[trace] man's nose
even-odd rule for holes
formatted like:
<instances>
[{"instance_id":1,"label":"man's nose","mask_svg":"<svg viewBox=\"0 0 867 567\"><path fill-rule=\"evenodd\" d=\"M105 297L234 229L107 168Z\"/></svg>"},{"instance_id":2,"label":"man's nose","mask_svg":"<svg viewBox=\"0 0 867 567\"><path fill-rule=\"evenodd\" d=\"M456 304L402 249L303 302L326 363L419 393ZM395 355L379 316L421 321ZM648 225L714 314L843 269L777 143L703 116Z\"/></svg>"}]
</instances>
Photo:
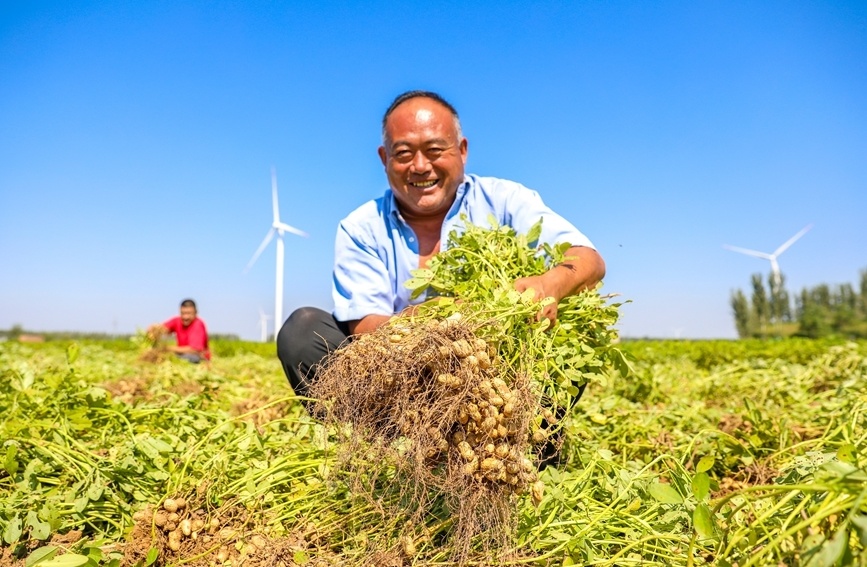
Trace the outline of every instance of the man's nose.
<instances>
[{"instance_id":1,"label":"man's nose","mask_svg":"<svg viewBox=\"0 0 867 567\"><path fill-rule=\"evenodd\" d=\"M427 172L430 168L430 162L425 155L424 152L418 151L414 156L411 164L411 168L413 173L423 173Z\"/></svg>"}]
</instances>

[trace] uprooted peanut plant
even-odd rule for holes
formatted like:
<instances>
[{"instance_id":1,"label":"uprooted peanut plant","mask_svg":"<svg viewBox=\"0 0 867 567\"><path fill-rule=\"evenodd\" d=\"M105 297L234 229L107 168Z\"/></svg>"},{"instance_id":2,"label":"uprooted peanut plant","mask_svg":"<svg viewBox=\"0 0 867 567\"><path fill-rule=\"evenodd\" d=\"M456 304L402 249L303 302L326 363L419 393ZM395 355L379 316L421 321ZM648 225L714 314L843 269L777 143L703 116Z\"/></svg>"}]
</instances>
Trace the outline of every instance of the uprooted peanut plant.
<instances>
[{"instance_id":1,"label":"uprooted peanut plant","mask_svg":"<svg viewBox=\"0 0 867 567\"><path fill-rule=\"evenodd\" d=\"M408 283L416 297L427 292L427 300L413 315L395 318L376 331L353 339L331 355L313 386L312 396L320 401L315 410L338 433L340 463L350 474L352 488L374 503L382 500L382 492L396 492L395 507L383 511L389 518L406 517L402 540L408 541L430 515L444 514L450 518L454 561L464 563L474 546L501 556L509 550L519 498L527 493L535 503L542 501L544 486L536 471L543 456L551 457L559 450L561 421L568 416L584 383L617 362L625 371L625 361L611 343L616 336L611 326L616 319L617 305L607 305L594 289L563 300L553 329L546 318L537 322L536 315L552 298L536 302L531 289L521 295L512 285L521 276L540 275L562 260L567 246L535 246L542 224L520 236L506 226L485 229L467 224L465 231L451 233L449 245Z\"/></svg>"}]
</instances>

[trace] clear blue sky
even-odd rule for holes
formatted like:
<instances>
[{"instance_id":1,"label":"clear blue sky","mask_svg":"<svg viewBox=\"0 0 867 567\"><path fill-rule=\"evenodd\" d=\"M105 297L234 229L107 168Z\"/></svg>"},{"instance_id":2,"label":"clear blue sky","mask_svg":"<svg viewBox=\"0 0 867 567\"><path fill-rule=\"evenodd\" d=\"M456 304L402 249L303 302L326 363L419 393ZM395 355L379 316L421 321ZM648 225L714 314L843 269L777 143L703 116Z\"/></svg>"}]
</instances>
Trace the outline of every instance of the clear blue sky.
<instances>
[{"instance_id":1,"label":"clear blue sky","mask_svg":"<svg viewBox=\"0 0 867 567\"><path fill-rule=\"evenodd\" d=\"M273 313L274 247L269 248L247 275L241 273L270 225L270 167L277 168L283 221L309 232L310 238L286 237L285 313L308 303L331 309L330 282L335 226L351 209L381 194L387 185L377 154L381 115L394 96L413 88L437 90L458 108L469 143L468 172L513 179L531 187L592 239L608 263L605 289L633 302L622 308L621 334L632 337L734 337L729 298L733 289L748 289L751 273L769 271L768 262L723 250L723 243L770 252L810 222L815 227L779 258L790 292L821 283L856 283L867 262L867 6L866 2L401 2L5 2L0 3L0 328L130 332L175 314L181 298L194 297L211 332L259 338L258 309Z\"/></svg>"}]
</instances>

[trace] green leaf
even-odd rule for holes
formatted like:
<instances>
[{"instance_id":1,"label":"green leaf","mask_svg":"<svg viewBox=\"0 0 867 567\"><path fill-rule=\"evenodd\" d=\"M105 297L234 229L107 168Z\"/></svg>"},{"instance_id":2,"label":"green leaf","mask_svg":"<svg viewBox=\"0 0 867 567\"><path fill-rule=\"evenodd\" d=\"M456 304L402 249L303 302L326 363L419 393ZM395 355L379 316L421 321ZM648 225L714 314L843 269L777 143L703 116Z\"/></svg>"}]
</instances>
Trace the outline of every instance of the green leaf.
<instances>
[{"instance_id":1,"label":"green leaf","mask_svg":"<svg viewBox=\"0 0 867 567\"><path fill-rule=\"evenodd\" d=\"M841 461L854 464L856 461L856 455L857 449L854 444L843 444L838 450L836 454L837 458Z\"/></svg>"},{"instance_id":2,"label":"green leaf","mask_svg":"<svg viewBox=\"0 0 867 567\"><path fill-rule=\"evenodd\" d=\"M21 518L16 516L7 524L6 528L3 532L3 541L7 544L12 544L18 541L22 534L22 523Z\"/></svg>"},{"instance_id":3,"label":"green leaf","mask_svg":"<svg viewBox=\"0 0 867 567\"><path fill-rule=\"evenodd\" d=\"M68 345L66 353L67 362L70 366L74 364L78 358L80 353L80 346L74 342Z\"/></svg>"},{"instance_id":4,"label":"green leaf","mask_svg":"<svg viewBox=\"0 0 867 567\"><path fill-rule=\"evenodd\" d=\"M529 230L526 234L526 239L528 243L532 246L536 243L541 235L542 229L542 218L540 218Z\"/></svg>"},{"instance_id":5,"label":"green leaf","mask_svg":"<svg viewBox=\"0 0 867 567\"><path fill-rule=\"evenodd\" d=\"M820 467L821 471L828 473L832 476L860 482L867 481L867 473L849 463L841 461L830 461Z\"/></svg>"},{"instance_id":6,"label":"green leaf","mask_svg":"<svg viewBox=\"0 0 867 567\"><path fill-rule=\"evenodd\" d=\"M147 477L160 482L167 480L171 476L167 472L158 470L156 471L152 471L147 473Z\"/></svg>"},{"instance_id":7,"label":"green leaf","mask_svg":"<svg viewBox=\"0 0 867 567\"><path fill-rule=\"evenodd\" d=\"M87 396L89 405L99 407L103 406L105 402L109 396L108 391L103 388L95 386L93 386L88 389Z\"/></svg>"},{"instance_id":8,"label":"green leaf","mask_svg":"<svg viewBox=\"0 0 867 567\"><path fill-rule=\"evenodd\" d=\"M83 407L67 411L67 418L71 427L76 430L81 430L90 429L93 425L92 421L88 416L88 410Z\"/></svg>"},{"instance_id":9,"label":"green leaf","mask_svg":"<svg viewBox=\"0 0 867 567\"><path fill-rule=\"evenodd\" d=\"M32 567L42 561L49 560L55 556L59 548L52 545L45 545L47 546L40 547L31 552L25 560L25 567Z\"/></svg>"},{"instance_id":10,"label":"green leaf","mask_svg":"<svg viewBox=\"0 0 867 567\"><path fill-rule=\"evenodd\" d=\"M693 523L696 531L701 538L705 539L714 538L714 523L711 511L707 505L701 502L696 508L693 514Z\"/></svg>"},{"instance_id":11,"label":"green leaf","mask_svg":"<svg viewBox=\"0 0 867 567\"><path fill-rule=\"evenodd\" d=\"M604 461L614 461L614 453L608 449L604 449L600 448L601 449L597 449L597 453L600 458ZM553 473L556 469L552 467L548 469Z\"/></svg>"},{"instance_id":12,"label":"green leaf","mask_svg":"<svg viewBox=\"0 0 867 567\"><path fill-rule=\"evenodd\" d=\"M99 483L99 478L97 478L94 483L89 486L86 492L87 498L92 501L97 501L101 499L104 491L104 486Z\"/></svg>"},{"instance_id":13,"label":"green leaf","mask_svg":"<svg viewBox=\"0 0 867 567\"><path fill-rule=\"evenodd\" d=\"M40 521L35 511L30 510L26 515L25 526L31 528L31 536L38 540L44 540L48 538L50 534L50 525L46 522Z\"/></svg>"},{"instance_id":14,"label":"green leaf","mask_svg":"<svg viewBox=\"0 0 867 567\"><path fill-rule=\"evenodd\" d=\"M620 373L621 377L625 378L629 376L631 372L631 368L623 352L618 349L611 349L610 354L611 361L615 369Z\"/></svg>"},{"instance_id":15,"label":"green leaf","mask_svg":"<svg viewBox=\"0 0 867 567\"><path fill-rule=\"evenodd\" d=\"M851 519L851 523L856 529L858 534L859 540L862 546L867 547L867 516L862 515L856 516Z\"/></svg>"},{"instance_id":16,"label":"green leaf","mask_svg":"<svg viewBox=\"0 0 867 567\"><path fill-rule=\"evenodd\" d=\"M73 505L73 509L78 513L83 512L87 507L89 500L85 497L79 497L74 501Z\"/></svg>"},{"instance_id":17,"label":"green leaf","mask_svg":"<svg viewBox=\"0 0 867 567\"><path fill-rule=\"evenodd\" d=\"M145 566L153 565L159 556L159 549L155 547L151 547L148 552L146 556L145 562Z\"/></svg>"},{"instance_id":18,"label":"green leaf","mask_svg":"<svg viewBox=\"0 0 867 567\"><path fill-rule=\"evenodd\" d=\"M710 481L709 476L704 472L700 472L693 476L691 486L693 494L698 501L702 501L709 495Z\"/></svg>"},{"instance_id":19,"label":"green leaf","mask_svg":"<svg viewBox=\"0 0 867 567\"><path fill-rule=\"evenodd\" d=\"M88 563L89 559L88 557L74 553L68 553L50 559L39 564L39 567L80 567Z\"/></svg>"},{"instance_id":20,"label":"green leaf","mask_svg":"<svg viewBox=\"0 0 867 567\"><path fill-rule=\"evenodd\" d=\"M654 483L650 485L649 490L650 495L659 502L669 504L679 504L683 503L683 499L679 493L669 484L659 483Z\"/></svg>"},{"instance_id":21,"label":"green leaf","mask_svg":"<svg viewBox=\"0 0 867 567\"><path fill-rule=\"evenodd\" d=\"M293 555L293 561L298 565L305 565L309 562L309 558L306 552L302 550L298 550Z\"/></svg>"},{"instance_id":22,"label":"green leaf","mask_svg":"<svg viewBox=\"0 0 867 567\"><path fill-rule=\"evenodd\" d=\"M414 277L409 279L404 282L404 287L413 290L426 287L429 284L429 280Z\"/></svg>"},{"instance_id":23,"label":"green leaf","mask_svg":"<svg viewBox=\"0 0 867 567\"><path fill-rule=\"evenodd\" d=\"M713 466L715 462L715 457L712 455L705 455L699 462L696 468L696 473L703 473L709 471Z\"/></svg>"},{"instance_id":24,"label":"green leaf","mask_svg":"<svg viewBox=\"0 0 867 567\"><path fill-rule=\"evenodd\" d=\"M4 461L4 467L10 476L14 476L17 471L19 467L18 462L16 458L17 454L17 446L11 444L7 446L6 455Z\"/></svg>"},{"instance_id":25,"label":"green leaf","mask_svg":"<svg viewBox=\"0 0 867 567\"><path fill-rule=\"evenodd\" d=\"M843 556L847 548L848 540L848 525L844 524L835 534L832 539L825 541L816 553L810 556L808 560L804 563L804 567L833 567Z\"/></svg>"},{"instance_id":26,"label":"green leaf","mask_svg":"<svg viewBox=\"0 0 867 567\"><path fill-rule=\"evenodd\" d=\"M808 562L811 557L817 553L821 546L825 541L825 536L821 533L815 533L806 536L801 545L801 556L804 563Z\"/></svg>"},{"instance_id":27,"label":"green leaf","mask_svg":"<svg viewBox=\"0 0 867 567\"><path fill-rule=\"evenodd\" d=\"M87 556L91 562L97 565L101 562L105 555L100 547L94 545L84 546L81 550L79 550L82 554Z\"/></svg>"},{"instance_id":28,"label":"green leaf","mask_svg":"<svg viewBox=\"0 0 867 567\"><path fill-rule=\"evenodd\" d=\"M138 440L137 444L137 448L143 452L147 456L152 459L156 459L162 454L166 454L173 451L172 447L163 441L159 439L145 435ZM231 425L226 424L227 428L231 430Z\"/></svg>"}]
</instances>

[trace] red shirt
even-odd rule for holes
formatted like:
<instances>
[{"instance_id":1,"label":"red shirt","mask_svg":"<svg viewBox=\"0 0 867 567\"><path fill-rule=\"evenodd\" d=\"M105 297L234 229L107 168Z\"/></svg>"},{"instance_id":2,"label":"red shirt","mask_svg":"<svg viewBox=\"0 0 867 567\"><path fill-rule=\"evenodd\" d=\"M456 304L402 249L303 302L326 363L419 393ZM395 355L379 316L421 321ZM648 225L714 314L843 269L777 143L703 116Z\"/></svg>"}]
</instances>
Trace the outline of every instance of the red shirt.
<instances>
[{"instance_id":1,"label":"red shirt","mask_svg":"<svg viewBox=\"0 0 867 567\"><path fill-rule=\"evenodd\" d=\"M204 356L207 360L211 360L211 354L208 347L208 337L206 328L204 322L199 318L195 318L188 326L184 327L181 317L177 316L163 323L168 330L176 335L178 346L188 346L198 351L202 351Z\"/></svg>"}]
</instances>

